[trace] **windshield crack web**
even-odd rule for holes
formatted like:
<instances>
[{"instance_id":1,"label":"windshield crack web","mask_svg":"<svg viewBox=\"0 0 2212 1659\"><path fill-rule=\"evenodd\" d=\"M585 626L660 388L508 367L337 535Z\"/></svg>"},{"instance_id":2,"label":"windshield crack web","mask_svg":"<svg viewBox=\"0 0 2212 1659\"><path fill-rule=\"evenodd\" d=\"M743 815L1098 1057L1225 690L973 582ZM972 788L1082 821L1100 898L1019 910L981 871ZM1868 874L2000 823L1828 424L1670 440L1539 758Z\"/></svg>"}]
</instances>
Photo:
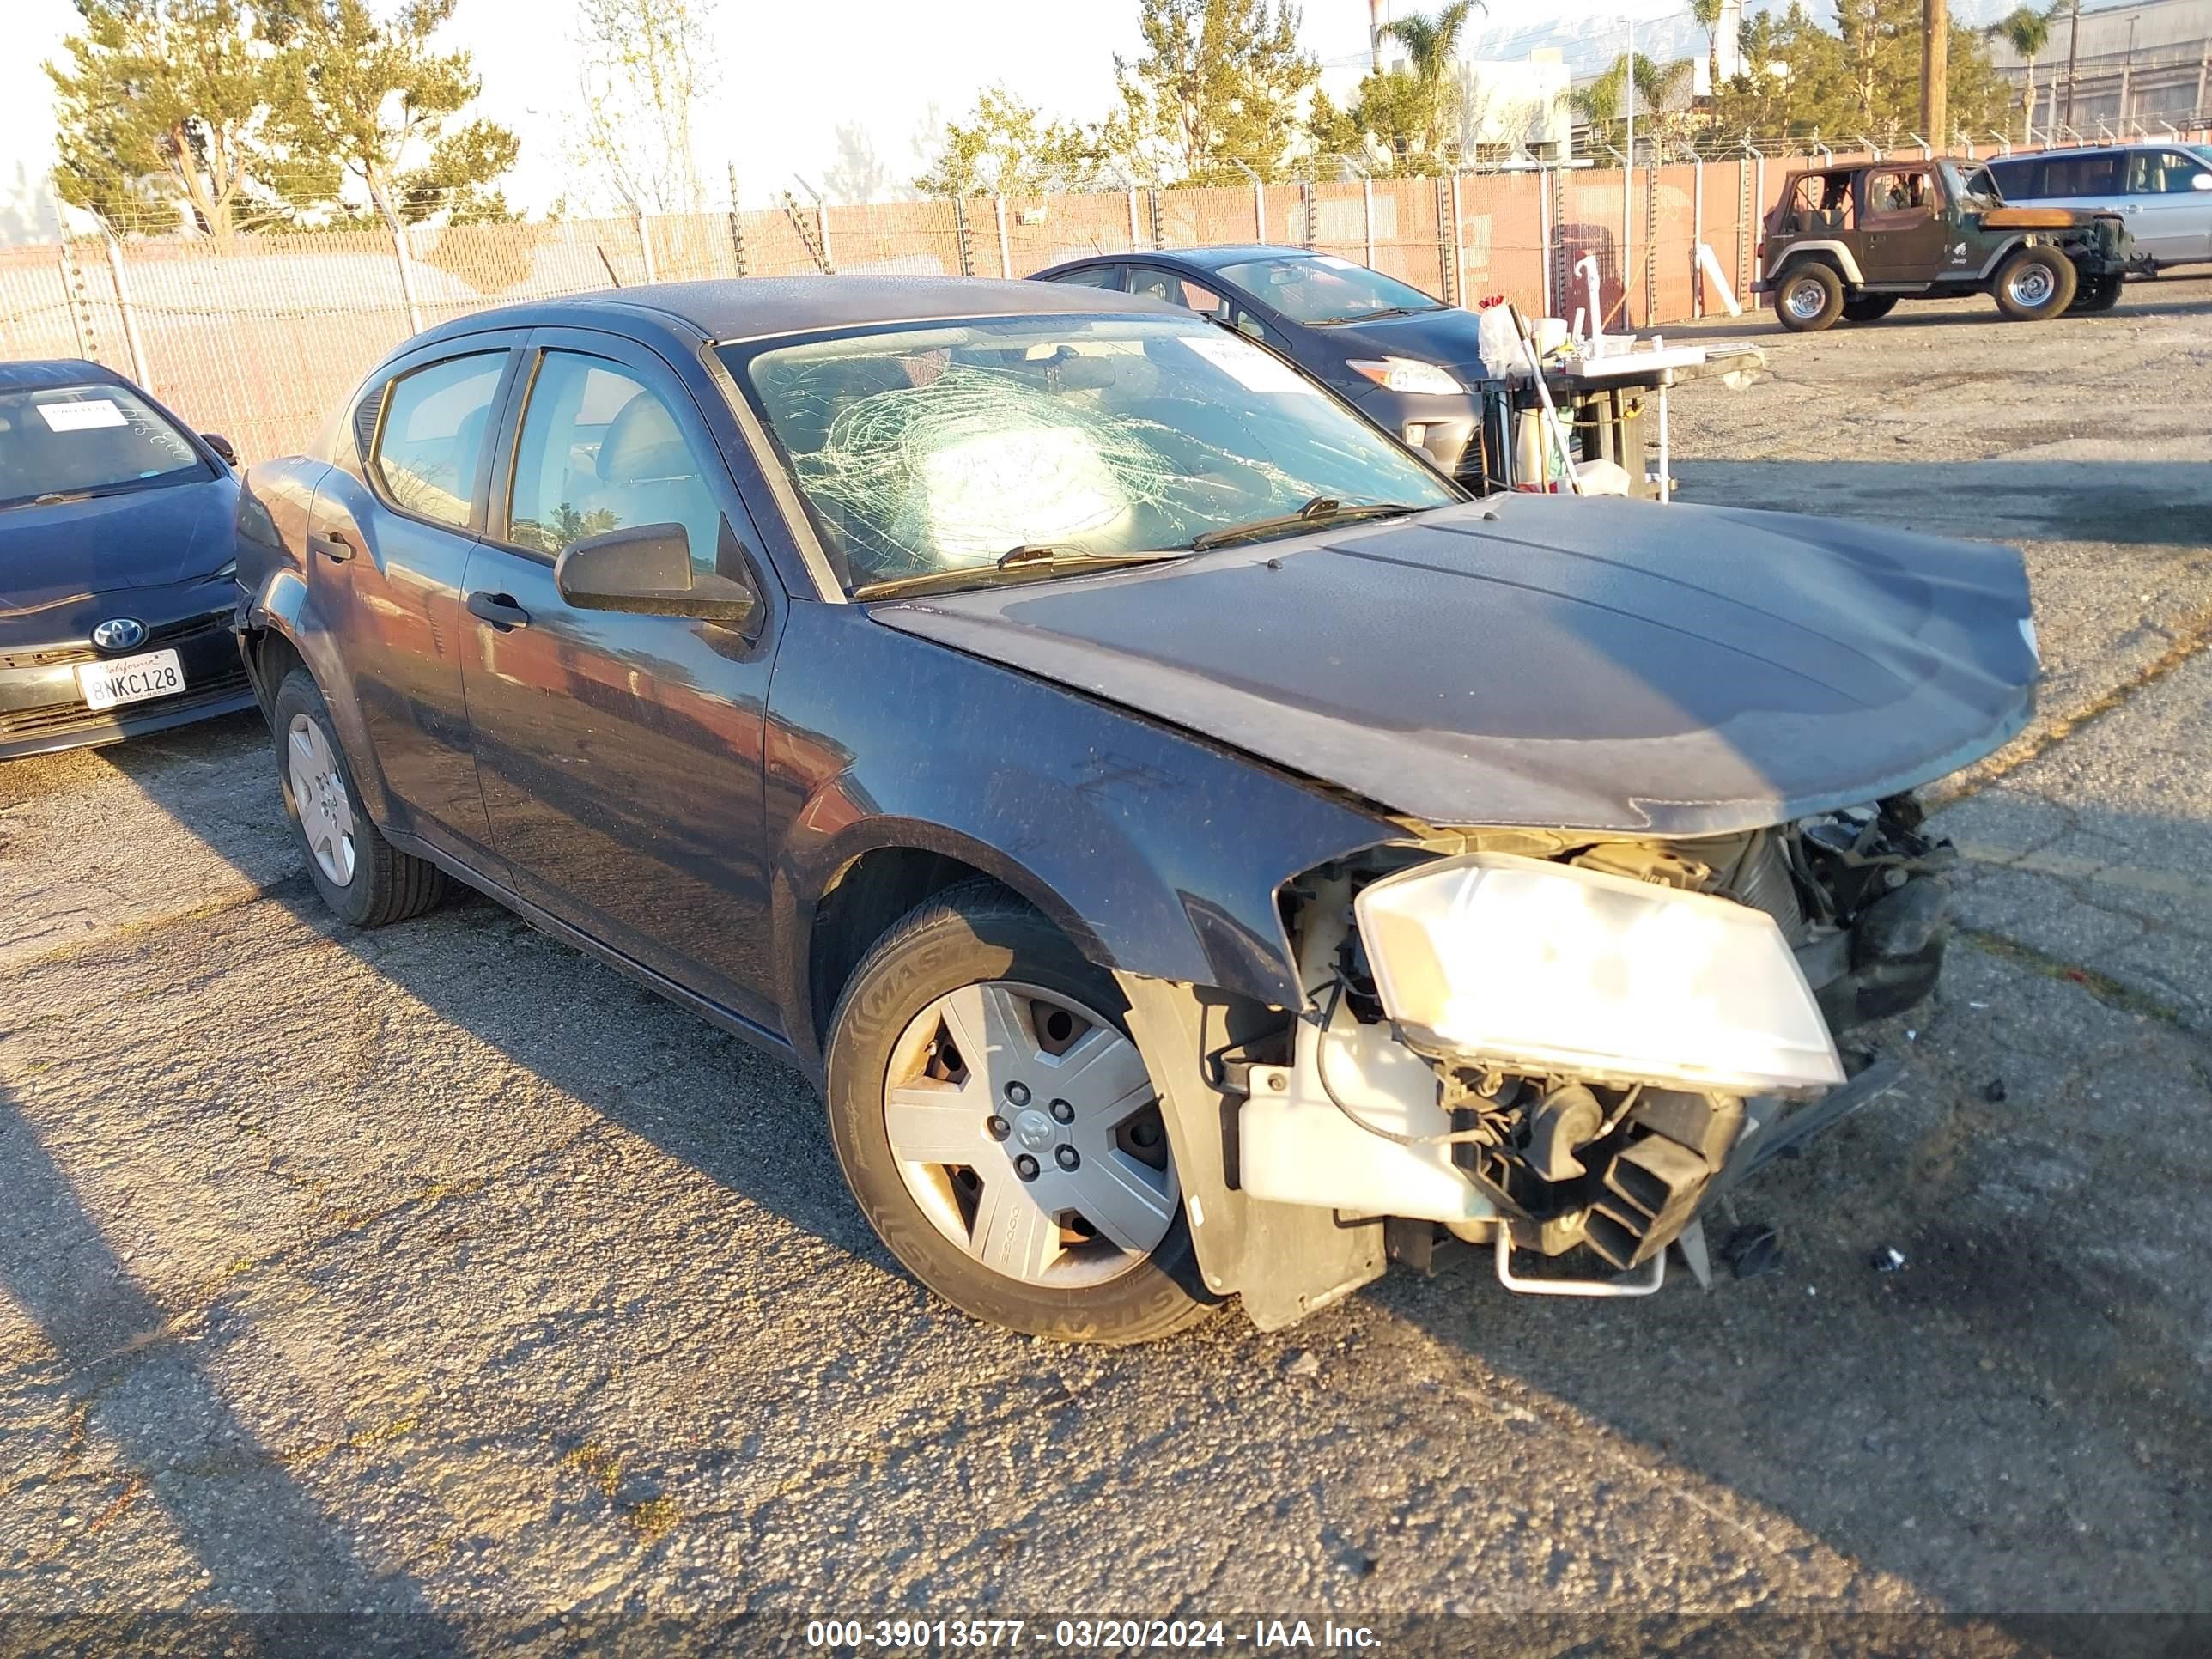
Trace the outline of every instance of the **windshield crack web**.
<instances>
[{"instance_id":1,"label":"windshield crack web","mask_svg":"<svg viewBox=\"0 0 2212 1659\"><path fill-rule=\"evenodd\" d=\"M850 556L876 579L990 564L1018 544L1054 544L1080 550L1124 550L1137 523L1158 514L1181 517L1194 474L1212 468L1264 477L1271 487L1295 487L1286 472L1258 457L1237 453L1143 416L1110 413L1055 383L1068 371L1111 374L1113 358L1070 356L1018 371L951 363L925 383L878 391L846 404L830 418L822 447L792 458L806 491L836 521Z\"/></svg>"}]
</instances>

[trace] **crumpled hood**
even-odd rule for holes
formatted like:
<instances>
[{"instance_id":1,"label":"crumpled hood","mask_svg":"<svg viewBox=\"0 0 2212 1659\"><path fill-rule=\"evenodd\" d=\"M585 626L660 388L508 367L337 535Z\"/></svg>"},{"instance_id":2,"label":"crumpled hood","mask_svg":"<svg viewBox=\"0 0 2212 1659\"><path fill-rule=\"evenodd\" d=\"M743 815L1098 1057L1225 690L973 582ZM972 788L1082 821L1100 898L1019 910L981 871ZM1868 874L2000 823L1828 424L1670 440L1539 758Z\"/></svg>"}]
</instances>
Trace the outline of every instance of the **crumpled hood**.
<instances>
[{"instance_id":1,"label":"crumpled hood","mask_svg":"<svg viewBox=\"0 0 2212 1659\"><path fill-rule=\"evenodd\" d=\"M21 612L42 612L82 595L171 585L212 572L234 557L234 479L221 477L43 507L27 505L0 510L0 619Z\"/></svg>"},{"instance_id":2,"label":"crumpled hood","mask_svg":"<svg viewBox=\"0 0 2212 1659\"><path fill-rule=\"evenodd\" d=\"M1392 522L1218 550L1176 563L879 605L879 622L1164 720L1431 824L1553 827L1672 836L1733 832L1872 799L1938 778L1990 752L2022 728L2033 710L2037 661L2022 625L2031 615L2025 568L2016 550L1807 516L1601 498L1511 495Z\"/></svg>"}]
</instances>

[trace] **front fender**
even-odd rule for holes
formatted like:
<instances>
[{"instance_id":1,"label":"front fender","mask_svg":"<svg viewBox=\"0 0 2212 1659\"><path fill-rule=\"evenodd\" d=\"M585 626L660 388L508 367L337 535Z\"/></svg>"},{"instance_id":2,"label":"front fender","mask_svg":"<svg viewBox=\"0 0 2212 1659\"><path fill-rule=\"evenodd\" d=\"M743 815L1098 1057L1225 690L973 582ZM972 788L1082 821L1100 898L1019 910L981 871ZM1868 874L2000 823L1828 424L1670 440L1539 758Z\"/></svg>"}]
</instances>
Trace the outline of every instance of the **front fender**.
<instances>
[{"instance_id":1,"label":"front fender","mask_svg":"<svg viewBox=\"0 0 2212 1659\"><path fill-rule=\"evenodd\" d=\"M1280 884L1332 857L1402 835L1398 825L1262 763L1060 686L876 623L860 605L793 605L771 694L769 789L785 1008L808 1010L805 987L815 906L840 870L862 853L890 845L944 853L996 877L1052 917L1085 954L1109 969L1209 987L1282 1007L1302 1004L1275 901Z\"/></svg>"}]
</instances>

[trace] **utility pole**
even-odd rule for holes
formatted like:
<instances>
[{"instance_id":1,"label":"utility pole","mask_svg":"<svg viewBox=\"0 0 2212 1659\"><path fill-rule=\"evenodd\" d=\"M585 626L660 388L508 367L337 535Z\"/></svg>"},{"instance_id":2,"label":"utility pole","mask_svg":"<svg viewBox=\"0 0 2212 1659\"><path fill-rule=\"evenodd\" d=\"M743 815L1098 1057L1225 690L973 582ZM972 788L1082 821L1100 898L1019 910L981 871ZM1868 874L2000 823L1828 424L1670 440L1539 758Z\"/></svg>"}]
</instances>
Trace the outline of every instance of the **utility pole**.
<instances>
[{"instance_id":1,"label":"utility pole","mask_svg":"<svg viewBox=\"0 0 2212 1659\"><path fill-rule=\"evenodd\" d=\"M2072 0L2070 10L2070 25L2063 125L2069 131L2074 131L2075 100L2081 8L2080 0Z\"/></svg>"},{"instance_id":2,"label":"utility pole","mask_svg":"<svg viewBox=\"0 0 2212 1659\"><path fill-rule=\"evenodd\" d=\"M1948 148L1950 135L1948 119L1948 25L1947 0L1923 0L1923 40L1922 58L1921 131L1929 136L1930 142L1939 149Z\"/></svg>"}]
</instances>

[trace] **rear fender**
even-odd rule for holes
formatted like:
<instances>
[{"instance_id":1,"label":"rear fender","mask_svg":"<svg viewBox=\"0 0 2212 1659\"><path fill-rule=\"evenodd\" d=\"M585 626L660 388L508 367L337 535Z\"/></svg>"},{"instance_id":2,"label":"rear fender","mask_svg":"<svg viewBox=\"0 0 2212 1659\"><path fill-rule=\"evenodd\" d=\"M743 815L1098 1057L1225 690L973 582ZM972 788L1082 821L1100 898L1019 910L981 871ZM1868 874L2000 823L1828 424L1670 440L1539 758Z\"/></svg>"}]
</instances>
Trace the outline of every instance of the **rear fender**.
<instances>
[{"instance_id":1,"label":"rear fender","mask_svg":"<svg viewBox=\"0 0 2212 1659\"><path fill-rule=\"evenodd\" d=\"M352 680L336 639L319 615L313 597L298 568L282 564L270 573L245 610L250 668L259 688L264 710L273 703L277 686L262 684L253 651L252 632L274 633L288 641L313 676L328 708L362 800L372 820L380 825L390 821L389 793L358 705Z\"/></svg>"}]
</instances>

